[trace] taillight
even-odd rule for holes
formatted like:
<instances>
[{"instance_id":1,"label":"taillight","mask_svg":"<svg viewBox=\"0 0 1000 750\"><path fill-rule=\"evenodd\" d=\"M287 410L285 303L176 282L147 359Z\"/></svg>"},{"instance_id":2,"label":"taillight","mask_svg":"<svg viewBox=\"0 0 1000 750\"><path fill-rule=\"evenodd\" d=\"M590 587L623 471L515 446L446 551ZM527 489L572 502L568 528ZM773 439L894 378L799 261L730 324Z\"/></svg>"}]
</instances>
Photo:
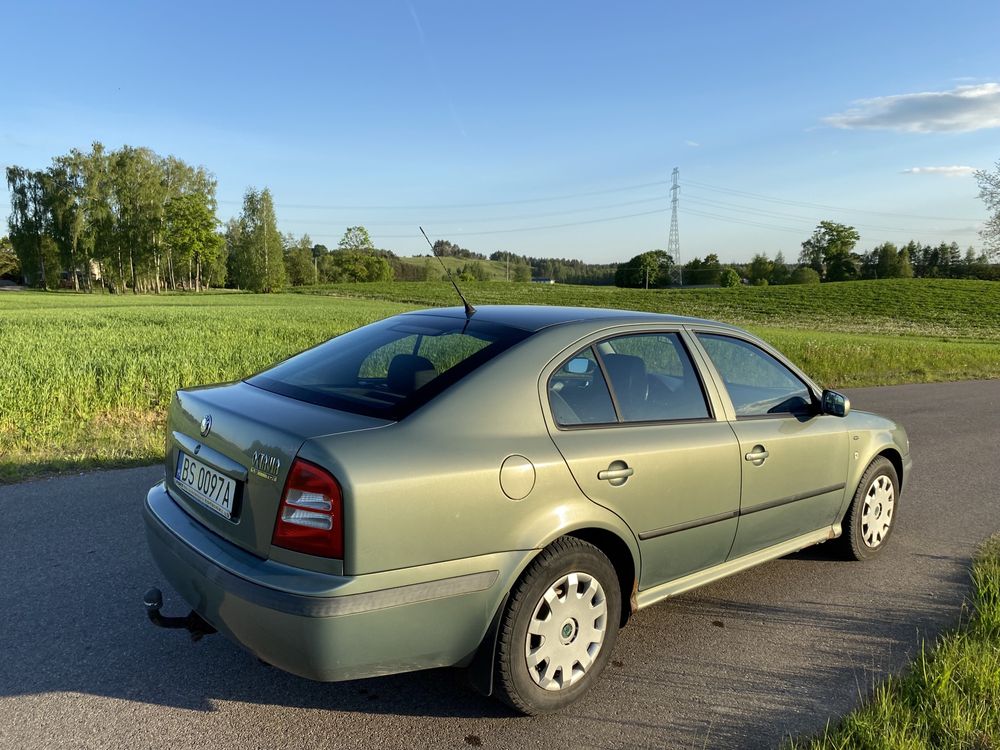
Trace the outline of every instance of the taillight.
<instances>
[{"instance_id":1,"label":"taillight","mask_svg":"<svg viewBox=\"0 0 1000 750\"><path fill-rule=\"evenodd\" d=\"M272 539L273 545L303 553L337 559L343 559L343 502L340 486L333 476L318 466L302 459L295 459L292 464L281 501Z\"/></svg>"}]
</instances>

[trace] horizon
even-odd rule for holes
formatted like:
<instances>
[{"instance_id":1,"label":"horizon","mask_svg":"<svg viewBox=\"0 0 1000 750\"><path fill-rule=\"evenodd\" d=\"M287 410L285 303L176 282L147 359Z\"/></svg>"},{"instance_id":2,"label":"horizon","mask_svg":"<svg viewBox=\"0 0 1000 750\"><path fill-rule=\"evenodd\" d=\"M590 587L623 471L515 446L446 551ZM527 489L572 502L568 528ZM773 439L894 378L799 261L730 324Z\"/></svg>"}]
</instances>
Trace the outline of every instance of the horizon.
<instances>
[{"instance_id":1,"label":"horizon","mask_svg":"<svg viewBox=\"0 0 1000 750\"><path fill-rule=\"evenodd\" d=\"M826 9L797 6L676 8L644 2L610 10L602 5L489 7L406 2L338 8L299 7L280 16L250 5L189 6L8 6L8 60L31 60L31 68L8 81L0 138L0 162L41 169L55 156L100 140L110 149L129 143L203 165L218 178L219 219L234 216L248 186L271 189L281 230L333 248L347 226L366 225L376 245L405 257L427 253L417 228L487 256L497 251L610 264L668 244L670 170L680 167L679 231L682 263L715 251L723 263L741 263L760 251L792 262L818 222L829 218L858 228L860 252L886 241L983 247L977 231L987 216L971 173L998 161L995 129L1000 126L1000 72L992 38L1000 8L967 3L871 7L854 1ZM48 54L37 60L38 33L45 32ZM9 193L0 190L0 215L9 213Z\"/></svg>"}]
</instances>

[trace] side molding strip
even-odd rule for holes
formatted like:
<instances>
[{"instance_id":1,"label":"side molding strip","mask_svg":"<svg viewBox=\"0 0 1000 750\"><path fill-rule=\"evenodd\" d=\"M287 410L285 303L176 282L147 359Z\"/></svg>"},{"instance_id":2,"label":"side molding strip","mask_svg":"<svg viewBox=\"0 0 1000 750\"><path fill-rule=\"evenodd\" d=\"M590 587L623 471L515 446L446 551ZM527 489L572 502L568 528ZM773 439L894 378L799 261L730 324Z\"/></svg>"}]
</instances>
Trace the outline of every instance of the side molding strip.
<instances>
[{"instance_id":1,"label":"side molding strip","mask_svg":"<svg viewBox=\"0 0 1000 750\"><path fill-rule=\"evenodd\" d=\"M739 511L731 511L686 522L680 523L654 530L643 532L638 535L640 540L643 541L678 532L687 530L734 518L740 515Z\"/></svg>"},{"instance_id":2,"label":"side molding strip","mask_svg":"<svg viewBox=\"0 0 1000 750\"><path fill-rule=\"evenodd\" d=\"M770 509L795 502L812 498L843 489L847 486L844 482L810 491L770 501L735 511L726 512L641 533L637 536L641 542L658 537L691 529Z\"/></svg>"},{"instance_id":3,"label":"side molding strip","mask_svg":"<svg viewBox=\"0 0 1000 750\"><path fill-rule=\"evenodd\" d=\"M788 504L802 500L808 499L846 488L846 483L840 483L807 492L789 496L766 502L743 509L740 511L739 515L743 516Z\"/></svg>"}]
</instances>

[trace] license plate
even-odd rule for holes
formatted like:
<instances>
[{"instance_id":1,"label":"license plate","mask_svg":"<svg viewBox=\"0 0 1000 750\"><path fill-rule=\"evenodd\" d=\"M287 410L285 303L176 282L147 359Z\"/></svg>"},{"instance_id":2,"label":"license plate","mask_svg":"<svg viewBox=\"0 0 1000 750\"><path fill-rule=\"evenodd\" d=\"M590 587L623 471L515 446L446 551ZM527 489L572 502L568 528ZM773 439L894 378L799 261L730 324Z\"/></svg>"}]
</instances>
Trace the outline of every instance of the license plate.
<instances>
[{"instance_id":1,"label":"license plate","mask_svg":"<svg viewBox=\"0 0 1000 750\"><path fill-rule=\"evenodd\" d=\"M230 520L232 514L236 485L235 481L183 452L179 452L175 477L179 485L195 498L214 511Z\"/></svg>"}]
</instances>

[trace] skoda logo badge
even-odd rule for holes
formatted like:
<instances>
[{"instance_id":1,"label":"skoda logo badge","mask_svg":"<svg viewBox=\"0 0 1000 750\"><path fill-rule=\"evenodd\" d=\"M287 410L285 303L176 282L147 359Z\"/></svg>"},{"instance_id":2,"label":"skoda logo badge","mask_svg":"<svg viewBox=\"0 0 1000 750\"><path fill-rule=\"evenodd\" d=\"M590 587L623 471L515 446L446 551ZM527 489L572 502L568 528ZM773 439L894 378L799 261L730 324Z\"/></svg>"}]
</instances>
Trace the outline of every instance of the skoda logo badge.
<instances>
[{"instance_id":1,"label":"skoda logo badge","mask_svg":"<svg viewBox=\"0 0 1000 750\"><path fill-rule=\"evenodd\" d=\"M203 437L207 437L211 430L213 422L212 416L210 414L206 414L201 421L200 426L200 432Z\"/></svg>"}]
</instances>

